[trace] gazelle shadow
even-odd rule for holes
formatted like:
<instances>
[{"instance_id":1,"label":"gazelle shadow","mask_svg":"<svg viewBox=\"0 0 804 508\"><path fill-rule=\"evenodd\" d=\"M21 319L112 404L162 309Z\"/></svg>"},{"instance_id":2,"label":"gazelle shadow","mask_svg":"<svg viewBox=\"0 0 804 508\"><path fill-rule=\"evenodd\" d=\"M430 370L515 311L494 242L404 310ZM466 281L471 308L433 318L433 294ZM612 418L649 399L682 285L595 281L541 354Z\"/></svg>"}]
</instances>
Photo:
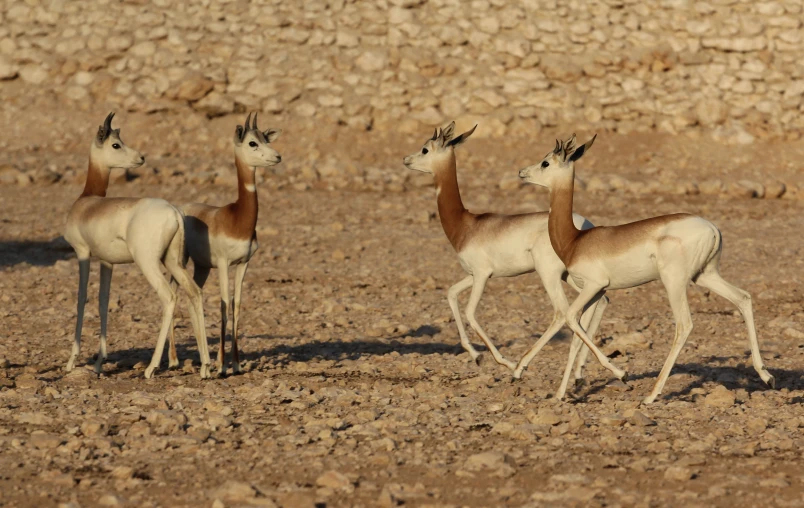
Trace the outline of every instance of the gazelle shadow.
<instances>
[{"instance_id":1,"label":"gazelle shadow","mask_svg":"<svg viewBox=\"0 0 804 508\"><path fill-rule=\"evenodd\" d=\"M58 261L68 259L75 256L72 247L60 236L47 241L0 241L0 268L12 266L23 263L26 263L37 266L51 266Z\"/></svg>"}]
</instances>

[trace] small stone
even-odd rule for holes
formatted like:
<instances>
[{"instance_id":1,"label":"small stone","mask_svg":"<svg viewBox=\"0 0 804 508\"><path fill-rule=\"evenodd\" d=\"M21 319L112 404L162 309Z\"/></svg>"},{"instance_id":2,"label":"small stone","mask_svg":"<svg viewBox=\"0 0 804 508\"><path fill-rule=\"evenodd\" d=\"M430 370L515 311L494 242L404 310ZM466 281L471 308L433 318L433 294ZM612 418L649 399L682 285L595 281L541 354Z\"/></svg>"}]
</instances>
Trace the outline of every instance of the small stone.
<instances>
[{"instance_id":1,"label":"small stone","mask_svg":"<svg viewBox=\"0 0 804 508\"><path fill-rule=\"evenodd\" d=\"M665 479L673 481L687 481L693 478L694 474L692 470L686 467L680 466L670 466L665 470L664 477Z\"/></svg>"},{"instance_id":2,"label":"small stone","mask_svg":"<svg viewBox=\"0 0 804 508\"><path fill-rule=\"evenodd\" d=\"M113 494L108 494L101 496L98 500L98 505L103 506L120 506L124 504L123 500L122 500L117 496Z\"/></svg>"},{"instance_id":3,"label":"small stone","mask_svg":"<svg viewBox=\"0 0 804 508\"><path fill-rule=\"evenodd\" d=\"M111 471L110 476L113 478L121 480L126 480L132 478L134 475L134 468L127 466L117 466Z\"/></svg>"},{"instance_id":4,"label":"small stone","mask_svg":"<svg viewBox=\"0 0 804 508\"><path fill-rule=\"evenodd\" d=\"M214 491L214 496L221 499L233 501L243 501L255 498L257 494L256 490L252 486L247 483L234 480L228 480L217 489Z\"/></svg>"},{"instance_id":5,"label":"small stone","mask_svg":"<svg viewBox=\"0 0 804 508\"><path fill-rule=\"evenodd\" d=\"M316 480L316 485L320 487L326 487L345 492L350 492L354 491L354 486L347 476L337 471L331 470L319 476Z\"/></svg>"},{"instance_id":6,"label":"small stone","mask_svg":"<svg viewBox=\"0 0 804 508\"><path fill-rule=\"evenodd\" d=\"M332 252L331 257L332 261L344 261L346 257L344 252L339 249L337 249Z\"/></svg>"},{"instance_id":7,"label":"small stone","mask_svg":"<svg viewBox=\"0 0 804 508\"><path fill-rule=\"evenodd\" d=\"M551 410L546 408L542 408L536 413L530 412L527 416L529 422L536 425L558 425L563 420Z\"/></svg>"},{"instance_id":8,"label":"small stone","mask_svg":"<svg viewBox=\"0 0 804 508\"><path fill-rule=\"evenodd\" d=\"M54 449L61 445L64 441L60 436L41 431L34 431L30 437L30 443L37 448L42 449Z\"/></svg>"},{"instance_id":9,"label":"small stone","mask_svg":"<svg viewBox=\"0 0 804 508\"><path fill-rule=\"evenodd\" d=\"M184 78L177 86L174 90L170 91L168 95L178 100L196 101L202 99L215 87L213 82L199 75L195 74Z\"/></svg>"},{"instance_id":10,"label":"small stone","mask_svg":"<svg viewBox=\"0 0 804 508\"><path fill-rule=\"evenodd\" d=\"M362 53L355 61L355 65L362 70L366 72L374 72L379 71L385 68L387 61L385 54L379 51L372 50Z\"/></svg>"},{"instance_id":11,"label":"small stone","mask_svg":"<svg viewBox=\"0 0 804 508\"><path fill-rule=\"evenodd\" d=\"M501 452L490 451L472 455L468 458L464 464L464 471L477 472L487 470L493 471L491 475L506 478L514 475L516 465L512 457Z\"/></svg>"},{"instance_id":12,"label":"small stone","mask_svg":"<svg viewBox=\"0 0 804 508\"><path fill-rule=\"evenodd\" d=\"M600 423L605 425L612 426L621 426L625 424L627 420L623 416L617 415L607 415L609 416L604 416L600 418Z\"/></svg>"},{"instance_id":13,"label":"small stone","mask_svg":"<svg viewBox=\"0 0 804 508\"><path fill-rule=\"evenodd\" d=\"M636 426L646 427L647 426L655 426L656 422L650 418L640 411L636 410L629 412L625 412L629 423Z\"/></svg>"},{"instance_id":14,"label":"small stone","mask_svg":"<svg viewBox=\"0 0 804 508\"><path fill-rule=\"evenodd\" d=\"M804 332L802 332L796 329L788 327L783 332L784 335L791 338L798 340L804 340Z\"/></svg>"},{"instance_id":15,"label":"small stone","mask_svg":"<svg viewBox=\"0 0 804 508\"><path fill-rule=\"evenodd\" d=\"M712 392L705 397L704 402L705 405L714 407L723 408L732 407L735 403L735 395L730 390L719 384Z\"/></svg>"}]
</instances>

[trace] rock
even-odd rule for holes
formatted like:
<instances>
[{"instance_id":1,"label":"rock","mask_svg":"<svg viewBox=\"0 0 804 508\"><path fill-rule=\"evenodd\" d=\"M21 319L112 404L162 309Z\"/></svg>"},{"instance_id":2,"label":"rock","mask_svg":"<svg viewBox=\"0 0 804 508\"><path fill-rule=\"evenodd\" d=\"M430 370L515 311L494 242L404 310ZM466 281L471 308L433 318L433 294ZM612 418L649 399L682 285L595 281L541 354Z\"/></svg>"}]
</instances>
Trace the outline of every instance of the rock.
<instances>
[{"instance_id":1,"label":"rock","mask_svg":"<svg viewBox=\"0 0 804 508\"><path fill-rule=\"evenodd\" d=\"M134 475L134 468L127 466L117 466L111 471L110 476L115 479L122 480L126 480L132 478Z\"/></svg>"},{"instance_id":2,"label":"rock","mask_svg":"<svg viewBox=\"0 0 804 508\"><path fill-rule=\"evenodd\" d=\"M215 490L213 494L216 497L225 500L236 502L249 501L257 496L257 491L252 486L247 483L234 480L228 480Z\"/></svg>"},{"instance_id":3,"label":"rock","mask_svg":"<svg viewBox=\"0 0 804 508\"><path fill-rule=\"evenodd\" d=\"M625 424L627 420L623 416L617 415L609 415L600 417L600 423L604 425L612 426L616 427L621 426Z\"/></svg>"},{"instance_id":4,"label":"rock","mask_svg":"<svg viewBox=\"0 0 804 508\"><path fill-rule=\"evenodd\" d=\"M331 470L316 478L316 484L320 487L326 487L345 492L350 493L354 491L354 486L347 476L337 471Z\"/></svg>"},{"instance_id":5,"label":"rock","mask_svg":"<svg viewBox=\"0 0 804 508\"><path fill-rule=\"evenodd\" d=\"M546 408L541 408L537 413L529 412L527 416L529 422L533 424L540 425L558 425L563 420L551 410Z\"/></svg>"},{"instance_id":6,"label":"rock","mask_svg":"<svg viewBox=\"0 0 804 508\"><path fill-rule=\"evenodd\" d=\"M804 340L804 332L802 332L796 329L792 328L785 328L783 332L784 335L791 338L801 341Z\"/></svg>"},{"instance_id":7,"label":"rock","mask_svg":"<svg viewBox=\"0 0 804 508\"><path fill-rule=\"evenodd\" d=\"M117 496L113 494L105 494L98 499L97 503L101 506L121 506L125 504L123 500Z\"/></svg>"},{"instance_id":8,"label":"rock","mask_svg":"<svg viewBox=\"0 0 804 508\"><path fill-rule=\"evenodd\" d=\"M765 193L764 197L767 199L774 199L781 198L785 193L787 189L785 183L777 181L766 183L765 188Z\"/></svg>"},{"instance_id":9,"label":"rock","mask_svg":"<svg viewBox=\"0 0 804 508\"><path fill-rule=\"evenodd\" d=\"M637 410L630 410L625 413L625 415L628 419L628 422L633 425L642 427L651 426L655 426L657 423L642 412Z\"/></svg>"},{"instance_id":10,"label":"rock","mask_svg":"<svg viewBox=\"0 0 804 508\"><path fill-rule=\"evenodd\" d=\"M714 407L723 408L732 407L735 403L735 395L730 390L719 384L712 392L705 397L704 402L705 405Z\"/></svg>"},{"instance_id":11,"label":"rock","mask_svg":"<svg viewBox=\"0 0 804 508\"><path fill-rule=\"evenodd\" d=\"M507 478L514 475L516 464L513 458L501 452L491 451L472 455L468 457L463 466L463 470L471 472L490 471L492 476Z\"/></svg>"},{"instance_id":12,"label":"rock","mask_svg":"<svg viewBox=\"0 0 804 508\"><path fill-rule=\"evenodd\" d=\"M634 332L623 335L619 335L613 339L610 343L606 344L602 350L607 356L611 356L617 353L625 355L635 351L640 351L649 349L651 347L651 343L641 332Z\"/></svg>"},{"instance_id":13,"label":"rock","mask_svg":"<svg viewBox=\"0 0 804 508\"><path fill-rule=\"evenodd\" d=\"M202 99L215 87L213 82L197 74L193 74L184 78L173 90L169 92L169 96L177 100L196 101Z\"/></svg>"},{"instance_id":14,"label":"rock","mask_svg":"<svg viewBox=\"0 0 804 508\"><path fill-rule=\"evenodd\" d=\"M673 481L687 481L693 478L694 474L692 470L686 467L680 466L670 466L665 470L664 477L665 479Z\"/></svg>"},{"instance_id":15,"label":"rock","mask_svg":"<svg viewBox=\"0 0 804 508\"><path fill-rule=\"evenodd\" d=\"M375 72L381 70L386 66L387 58L384 53L376 50L371 50L363 52L355 61L358 68L365 72Z\"/></svg>"},{"instance_id":16,"label":"rock","mask_svg":"<svg viewBox=\"0 0 804 508\"><path fill-rule=\"evenodd\" d=\"M220 116L234 112L235 103L231 98L217 91L212 91L201 99L193 104L193 107L198 110L204 112L210 117Z\"/></svg>"},{"instance_id":17,"label":"rock","mask_svg":"<svg viewBox=\"0 0 804 508\"><path fill-rule=\"evenodd\" d=\"M721 124L726 118L728 109L726 104L719 99L710 97L711 98L706 98L698 102L695 107L695 114L699 124L705 127L708 127Z\"/></svg>"},{"instance_id":18,"label":"rock","mask_svg":"<svg viewBox=\"0 0 804 508\"><path fill-rule=\"evenodd\" d=\"M717 195L721 194L725 190L725 186L721 180L717 179L712 179L701 182L698 186L701 194L710 195Z\"/></svg>"},{"instance_id":19,"label":"rock","mask_svg":"<svg viewBox=\"0 0 804 508\"><path fill-rule=\"evenodd\" d=\"M19 74L19 67L14 63L5 57L0 54L0 80L10 80L16 78Z\"/></svg>"},{"instance_id":20,"label":"rock","mask_svg":"<svg viewBox=\"0 0 804 508\"><path fill-rule=\"evenodd\" d=\"M53 449L61 445L65 441L60 436L41 431L34 431L30 437L30 443L37 448L42 449Z\"/></svg>"}]
</instances>

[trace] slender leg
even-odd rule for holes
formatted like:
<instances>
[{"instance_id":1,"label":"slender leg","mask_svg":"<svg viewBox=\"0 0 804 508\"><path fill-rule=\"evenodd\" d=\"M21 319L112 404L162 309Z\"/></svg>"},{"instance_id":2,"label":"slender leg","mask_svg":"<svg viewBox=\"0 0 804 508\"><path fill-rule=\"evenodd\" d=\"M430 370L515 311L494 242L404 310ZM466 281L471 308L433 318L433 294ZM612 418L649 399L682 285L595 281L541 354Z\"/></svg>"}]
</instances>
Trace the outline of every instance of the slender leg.
<instances>
[{"instance_id":1,"label":"slender leg","mask_svg":"<svg viewBox=\"0 0 804 508\"><path fill-rule=\"evenodd\" d=\"M200 375L202 379L210 377L210 358L207 341L203 308L202 293L200 288L196 282L192 280L184 267L178 264L173 257L169 256L165 259L165 264L168 270L182 288L189 295L189 313L196 337L197 345L201 364ZM206 276L209 272L209 268L201 269L200 275L197 267L195 274L194 279L200 280L202 284L206 281Z\"/></svg>"},{"instance_id":2,"label":"slender leg","mask_svg":"<svg viewBox=\"0 0 804 508\"><path fill-rule=\"evenodd\" d=\"M175 323L175 318L170 330L169 353L169 367L179 367L179 361L176 350L174 333ZM202 290L211 269L207 267L200 267L195 264L193 279L196 285ZM178 283L175 277L171 276L171 282L170 280L171 289L175 293L178 287ZM191 313L195 306L195 305L191 300L190 305ZM197 326L194 322L192 326Z\"/></svg>"},{"instance_id":3,"label":"slender leg","mask_svg":"<svg viewBox=\"0 0 804 508\"><path fill-rule=\"evenodd\" d=\"M448 301L458 328L461 344L463 348L467 351L473 361L480 363L480 353L475 350L469 339L461 317L458 300L459 295L464 291L473 285L473 277L469 275L448 289Z\"/></svg>"},{"instance_id":4,"label":"slender leg","mask_svg":"<svg viewBox=\"0 0 804 508\"><path fill-rule=\"evenodd\" d=\"M588 328L590 337L594 339L596 335L605 310L609 303L609 299L605 295L601 297L596 306ZM574 376L576 385L582 384L584 371L590 349L586 347L582 347L578 359Z\"/></svg>"},{"instance_id":5,"label":"slender leg","mask_svg":"<svg viewBox=\"0 0 804 508\"><path fill-rule=\"evenodd\" d=\"M241 372L241 368L239 360L238 339L238 331L240 308L243 282L248 266L248 261L237 265L235 274L234 289L233 316L232 349L232 369L233 373L237 374Z\"/></svg>"},{"instance_id":6,"label":"slender leg","mask_svg":"<svg viewBox=\"0 0 804 508\"><path fill-rule=\"evenodd\" d=\"M750 294L741 289L734 286L729 283L722 278L715 268L706 271L697 278L696 283L711 290L735 304L741 313L747 326L753 365L762 380L772 388L775 388L775 378L769 373L764 365L760 352L754 323L752 307L752 302Z\"/></svg>"},{"instance_id":7,"label":"slender leg","mask_svg":"<svg viewBox=\"0 0 804 508\"><path fill-rule=\"evenodd\" d=\"M560 387L556 394L556 398L560 400L565 395L572 369L578 355L579 350L583 351L576 368L576 384L579 379L582 379L583 369L589 349L583 343L579 336L574 335L571 343L569 356ZM587 331L590 338L594 339L604 310L608 303L608 299L604 294L593 304L587 307L581 318L581 325Z\"/></svg>"},{"instance_id":8,"label":"slender leg","mask_svg":"<svg viewBox=\"0 0 804 508\"><path fill-rule=\"evenodd\" d=\"M75 338L71 354L66 365L65 369L68 373L73 370L77 359L80 353L82 329L83 323L85 305L87 300L87 291L90 263L89 257L83 259L79 258L79 283L77 309L77 319L75 331Z\"/></svg>"},{"instance_id":9,"label":"slender leg","mask_svg":"<svg viewBox=\"0 0 804 508\"><path fill-rule=\"evenodd\" d=\"M175 341L175 331L176 321L175 316L172 320L169 333L168 348L168 357L169 361L168 366L169 369L175 368L179 366L179 361L176 350ZM178 282L171 275L169 285L172 292L177 295L177 302L178 300L178 296L177 292L178 286Z\"/></svg>"},{"instance_id":10,"label":"slender leg","mask_svg":"<svg viewBox=\"0 0 804 508\"><path fill-rule=\"evenodd\" d=\"M683 347L693 327L687 297L687 287L689 280L684 274L663 274L661 278L667 292L676 323L676 329L671 349L652 391L650 395L643 400L643 404L650 404L660 395L679 354Z\"/></svg>"},{"instance_id":11,"label":"slender leg","mask_svg":"<svg viewBox=\"0 0 804 508\"><path fill-rule=\"evenodd\" d=\"M475 312L484 290L487 281L490 275L486 274L480 275L477 273L473 279L473 285L471 294L466 309L466 313L467 319L470 325L474 330L479 335L497 363L506 367L512 370L516 367L515 363L508 360L503 357L480 326L475 318Z\"/></svg>"},{"instance_id":12,"label":"slender leg","mask_svg":"<svg viewBox=\"0 0 804 508\"><path fill-rule=\"evenodd\" d=\"M94 370L96 374L102 373L102 365L107 357L107 318L111 284L113 269L113 265L101 261L100 278L99 305L100 327L100 340L99 351Z\"/></svg>"},{"instance_id":13,"label":"slender leg","mask_svg":"<svg viewBox=\"0 0 804 508\"><path fill-rule=\"evenodd\" d=\"M602 292L605 286L588 281L578 297L570 306L567 315L567 322L572 331L577 334L590 349L600 363L619 379L625 380L626 373L612 364L604 354L597 348L579 322L579 318L582 311L587 305L593 303L602 297Z\"/></svg>"},{"instance_id":14,"label":"slender leg","mask_svg":"<svg viewBox=\"0 0 804 508\"><path fill-rule=\"evenodd\" d=\"M229 297L228 264L222 262L218 262L218 270L220 283L221 305L221 327L220 342L218 354L218 372L219 376L226 376L225 351L225 340L228 321Z\"/></svg>"},{"instance_id":15,"label":"slender leg","mask_svg":"<svg viewBox=\"0 0 804 508\"><path fill-rule=\"evenodd\" d=\"M146 278L151 285L156 291L159 298L163 305L163 313L162 322L155 350L150 363L145 372L145 378L151 378L154 372L158 367L162 357L169 329L171 327L176 300L176 295L172 291L168 282L162 275L158 260L138 260L135 256L135 260Z\"/></svg>"}]
</instances>

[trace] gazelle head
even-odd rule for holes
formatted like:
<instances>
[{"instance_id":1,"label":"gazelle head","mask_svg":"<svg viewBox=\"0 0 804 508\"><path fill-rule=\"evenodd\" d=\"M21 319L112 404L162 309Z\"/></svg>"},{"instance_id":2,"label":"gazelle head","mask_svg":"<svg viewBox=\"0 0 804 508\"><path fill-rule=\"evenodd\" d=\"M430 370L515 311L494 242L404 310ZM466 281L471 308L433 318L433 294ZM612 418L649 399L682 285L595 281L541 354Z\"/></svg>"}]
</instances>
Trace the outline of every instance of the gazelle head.
<instances>
[{"instance_id":1,"label":"gazelle head","mask_svg":"<svg viewBox=\"0 0 804 508\"><path fill-rule=\"evenodd\" d=\"M257 113L254 114L253 124L251 124L251 113L249 113L244 126L238 125L235 132L234 143L235 154L237 158L253 169L259 167L268 167L273 166L281 162L281 155L269 144L278 138L282 131L278 129L269 129L265 131L260 131L257 125Z\"/></svg>"},{"instance_id":2,"label":"gazelle head","mask_svg":"<svg viewBox=\"0 0 804 508\"><path fill-rule=\"evenodd\" d=\"M91 159L97 166L110 170L114 168L132 169L141 166L145 160L144 156L139 152L125 145L120 137L120 129L112 129L111 123L115 113L111 112L106 118L102 126L99 127L97 135L92 144L90 152Z\"/></svg>"},{"instance_id":3,"label":"gazelle head","mask_svg":"<svg viewBox=\"0 0 804 508\"><path fill-rule=\"evenodd\" d=\"M567 141L556 140L556 145L553 151L547 154L540 163L519 170L519 177L530 183L552 189L558 181L563 181L569 178L571 182L574 175L574 162L581 158L589 149L596 139L596 135L580 147L575 145L576 137L574 133Z\"/></svg>"},{"instance_id":4,"label":"gazelle head","mask_svg":"<svg viewBox=\"0 0 804 508\"><path fill-rule=\"evenodd\" d=\"M404 158L403 162L406 167L410 169L430 174L435 174L439 168L444 167L445 163L453 154L454 148L464 142L476 130L477 124L470 130L454 138L455 121L451 123L443 129L435 129L432 137L426 141L423 147L419 151Z\"/></svg>"}]
</instances>

